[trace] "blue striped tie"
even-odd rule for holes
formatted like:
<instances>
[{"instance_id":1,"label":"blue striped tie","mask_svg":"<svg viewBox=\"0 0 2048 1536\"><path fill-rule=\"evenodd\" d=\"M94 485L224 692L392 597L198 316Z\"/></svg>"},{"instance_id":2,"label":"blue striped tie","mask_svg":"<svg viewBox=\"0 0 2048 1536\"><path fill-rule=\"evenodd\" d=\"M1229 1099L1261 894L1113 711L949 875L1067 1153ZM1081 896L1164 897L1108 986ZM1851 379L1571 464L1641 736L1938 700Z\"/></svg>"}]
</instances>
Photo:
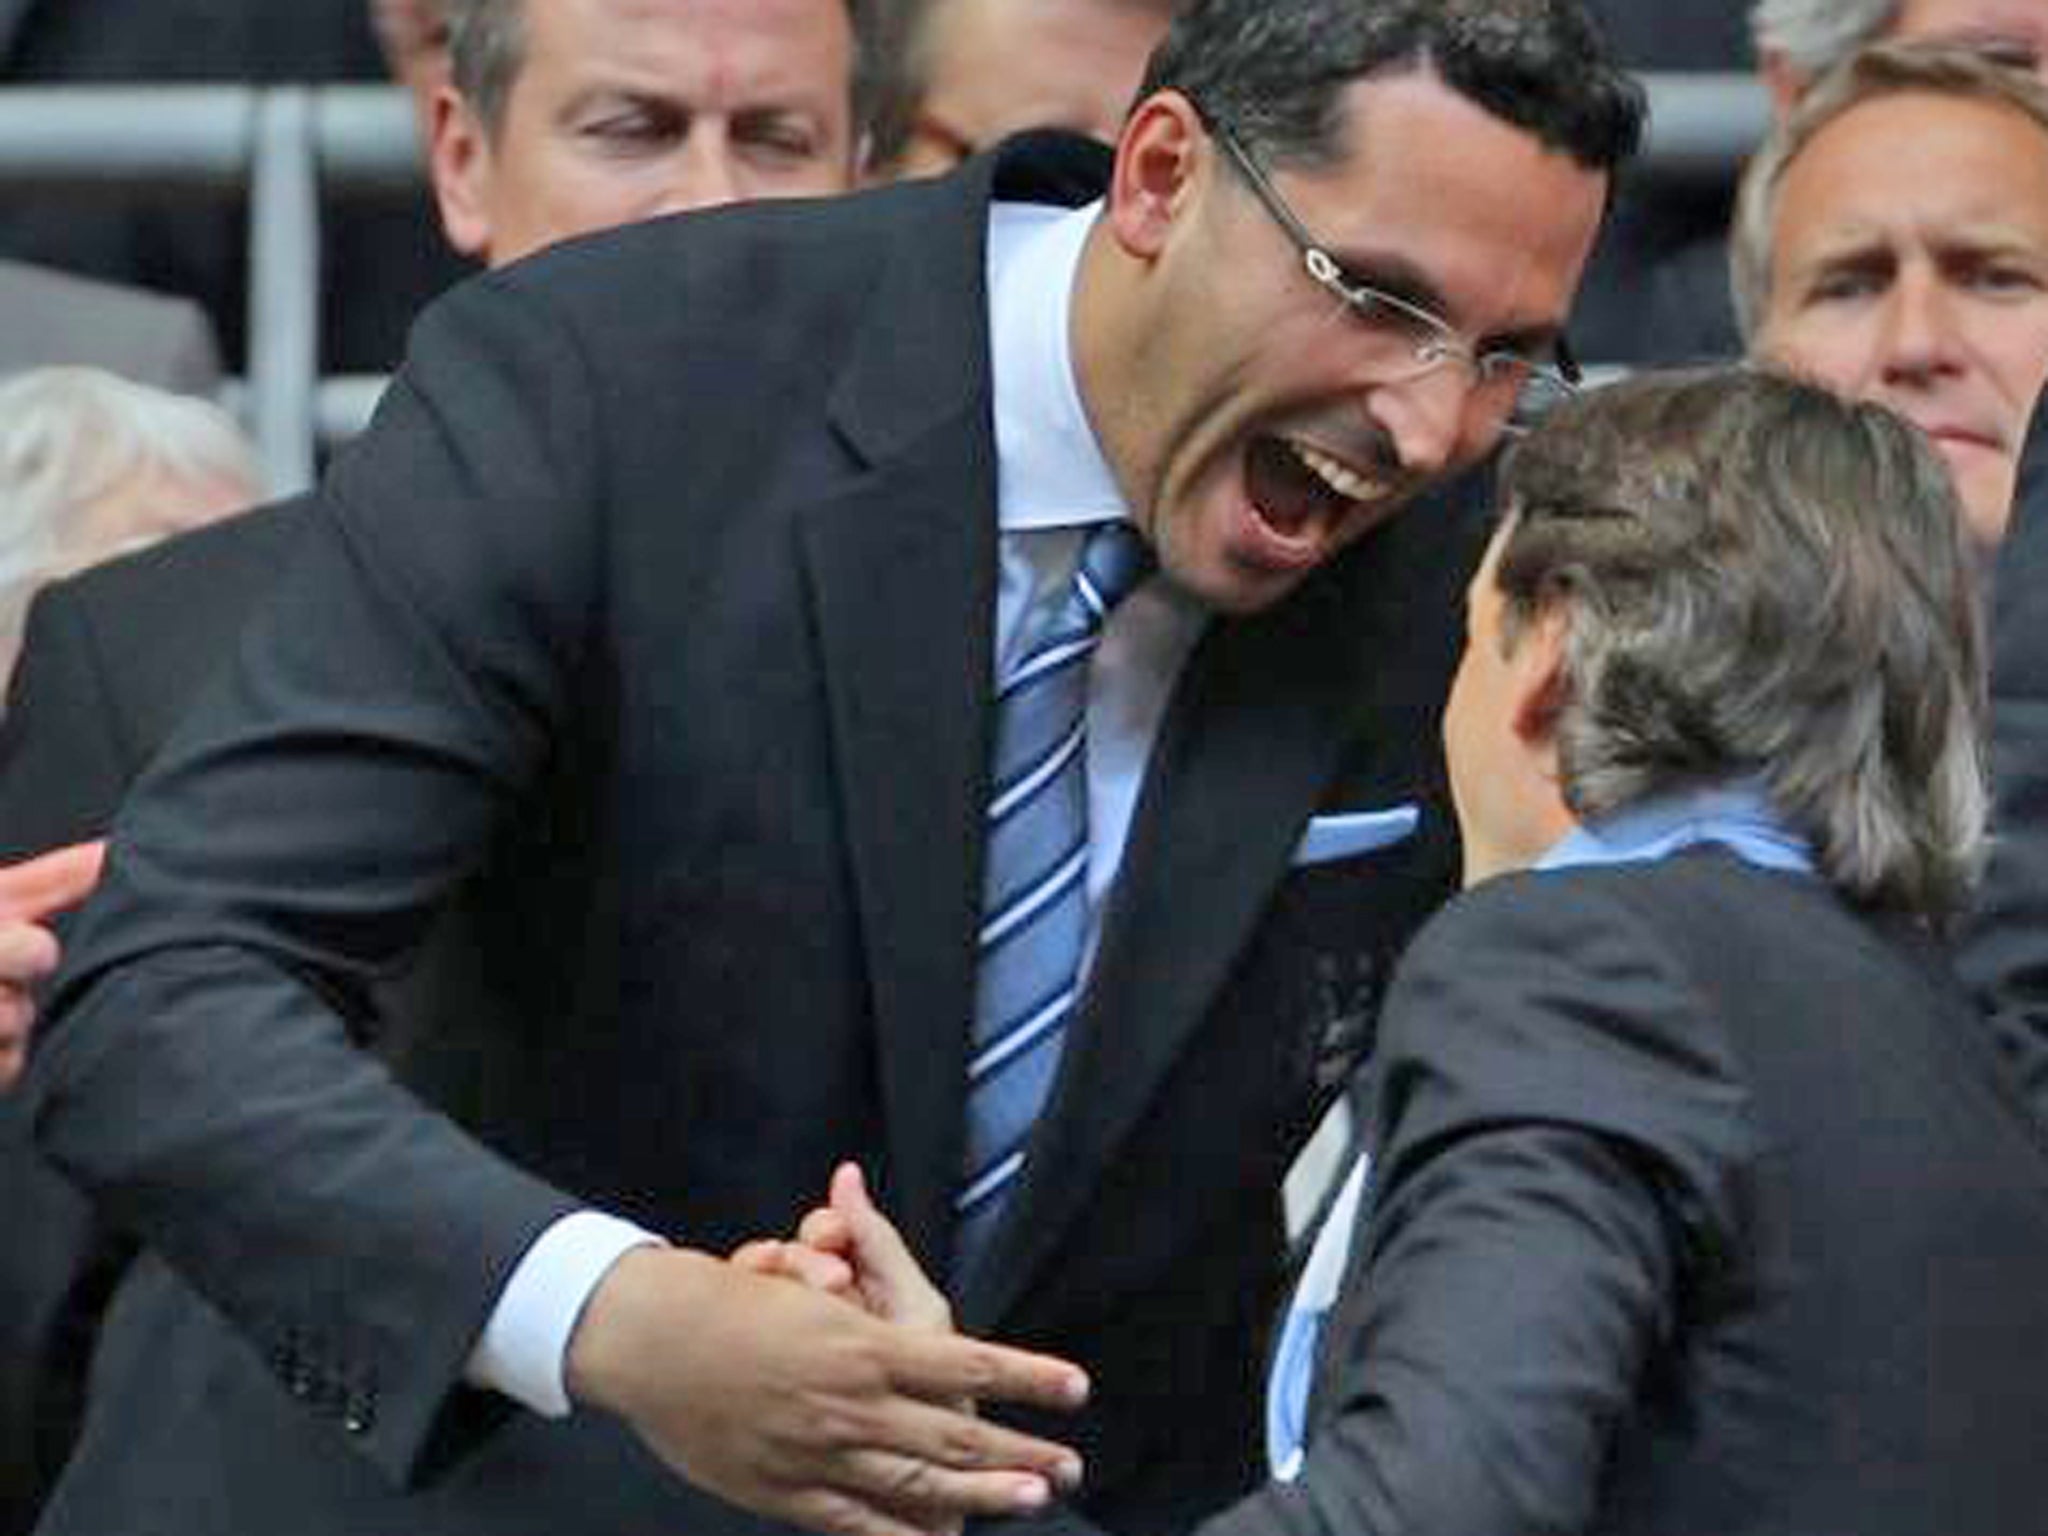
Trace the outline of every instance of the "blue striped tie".
<instances>
[{"instance_id":1,"label":"blue striped tie","mask_svg":"<svg viewBox=\"0 0 2048 1536\"><path fill-rule=\"evenodd\" d=\"M1041 626L998 690L976 998L968 1077L966 1166L956 1205L955 1277L979 1254L1024 1163L1028 1138L1054 1080L1075 1001L1088 921L1088 855L1085 726L1088 668L1108 612L1150 572L1152 553L1134 529L1119 520L1092 531L1071 585L1040 608Z\"/></svg>"}]
</instances>

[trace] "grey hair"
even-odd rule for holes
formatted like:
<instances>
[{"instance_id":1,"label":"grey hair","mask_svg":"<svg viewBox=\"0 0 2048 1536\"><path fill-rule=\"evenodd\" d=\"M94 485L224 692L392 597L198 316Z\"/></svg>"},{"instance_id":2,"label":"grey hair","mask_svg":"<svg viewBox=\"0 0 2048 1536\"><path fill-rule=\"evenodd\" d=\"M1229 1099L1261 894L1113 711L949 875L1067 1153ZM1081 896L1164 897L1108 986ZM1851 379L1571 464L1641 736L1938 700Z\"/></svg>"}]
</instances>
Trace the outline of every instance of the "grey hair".
<instances>
[{"instance_id":1,"label":"grey hair","mask_svg":"<svg viewBox=\"0 0 2048 1536\"><path fill-rule=\"evenodd\" d=\"M1885 34L1897 19L1902 0L1757 0L1750 15L1752 37L1759 54L1777 54L1804 76L1813 78L1831 69L1860 48Z\"/></svg>"},{"instance_id":2,"label":"grey hair","mask_svg":"<svg viewBox=\"0 0 2048 1536\"><path fill-rule=\"evenodd\" d=\"M174 483L245 488L252 502L261 494L262 472L245 435L229 414L212 402L153 389L96 368L54 367L27 371L0 381L0 649L11 655L23 612L35 588L53 576L119 552L120 547L93 548L86 515L99 501L152 474Z\"/></svg>"},{"instance_id":3,"label":"grey hair","mask_svg":"<svg viewBox=\"0 0 2048 1536\"><path fill-rule=\"evenodd\" d=\"M1799 101L1786 120L1775 128L1749 161L1739 182L1730 238L1730 278L1738 323L1745 342L1753 345L1770 309L1773 250L1782 184L1792 163L1825 127L1861 103L1897 94L1931 94L2010 106L2048 133L2048 88L2034 75L2007 66L1964 44L1928 42L1892 42L1867 47L1824 76Z\"/></svg>"},{"instance_id":4,"label":"grey hair","mask_svg":"<svg viewBox=\"0 0 2048 1536\"><path fill-rule=\"evenodd\" d=\"M1885 409L1757 368L1730 367L1636 377L1569 402L1511 451L1502 470L1507 519L1496 570L1509 649L1538 615L1562 612L1566 629L1556 733L1563 798L1582 821L1699 781L1754 778L1786 822L1810 840L1820 872L1853 899L1938 921L1963 904L1981 859L1987 796L1983 758L1984 648L1975 576L1950 475L1918 432Z\"/></svg>"},{"instance_id":5,"label":"grey hair","mask_svg":"<svg viewBox=\"0 0 2048 1536\"><path fill-rule=\"evenodd\" d=\"M514 84L526 58L526 0L445 0L451 82L493 138L499 133ZM849 86L852 129L856 143L867 133L875 106L887 43L883 12L888 0L844 0L854 40L854 64Z\"/></svg>"},{"instance_id":6,"label":"grey hair","mask_svg":"<svg viewBox=\"0 0 2048 1536\"><path fill-rule=\"evenodd\" d=\"M1429 68L1451 89L1590 169L1613 171L1637 150L1645 116L1643 89L1616 62L1580 0L1189 0L1153 56L1140 97L1171 87L1190 98L1210 121L1226 127L1264 163L1312 170L1333 165L1343 152L1341 98L1347 87L1365 77Z\"/></svg>"},{"instance_id":7,"label":"grey hair","mask_svg":"<svg viewBox=\"0 0 2048 1536\"><path fill-rule=\"evenodd\" d=\"M453 86L493 137L500 131L509 96L525 57L525 0L446 0L450 76Z\"/></svg>"}]
</instances>

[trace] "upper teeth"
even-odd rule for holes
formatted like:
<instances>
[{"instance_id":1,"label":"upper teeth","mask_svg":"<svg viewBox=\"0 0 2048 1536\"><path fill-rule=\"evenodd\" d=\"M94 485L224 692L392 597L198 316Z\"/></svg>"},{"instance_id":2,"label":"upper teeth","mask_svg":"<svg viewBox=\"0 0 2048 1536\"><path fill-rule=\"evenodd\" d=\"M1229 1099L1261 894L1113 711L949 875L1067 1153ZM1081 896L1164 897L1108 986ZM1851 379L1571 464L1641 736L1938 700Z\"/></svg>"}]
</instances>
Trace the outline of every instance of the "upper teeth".
<instances>
[{"instance_id":1,"label":"upper teeth","mask_svg":"<svg viewBox=\"0 0 2048 1536\"><path fill-rule=\"evenodd\" d=\"M1356 501L1367 500L1374 494L1375 486L1342 461L1304 442L1288 440L1288 445L1301 462L1339 496Z\"/></svg>"}]
</instances>

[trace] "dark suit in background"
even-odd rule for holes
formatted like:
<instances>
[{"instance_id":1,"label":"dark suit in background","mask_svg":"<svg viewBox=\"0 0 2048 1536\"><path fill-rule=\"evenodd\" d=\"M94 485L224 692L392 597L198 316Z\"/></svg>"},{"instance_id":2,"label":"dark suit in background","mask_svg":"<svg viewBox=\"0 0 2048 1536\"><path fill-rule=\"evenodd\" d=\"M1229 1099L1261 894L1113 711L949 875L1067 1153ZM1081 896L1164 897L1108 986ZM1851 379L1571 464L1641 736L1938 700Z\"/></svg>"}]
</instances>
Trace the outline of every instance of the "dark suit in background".
<instances>
[{"instance_id":1,"label":"dark suit in background","mask_svg":"<svg viewBox=\"0 0 2048 1536\"><path fill-rule=\"evenodd\" d=\"M126 791L224 661L252 608L277 578L308 513L302 499L252 511L51 584L33 598L0 736L0 861L17 859L106 832ZM0 1210L7 1212L9 1241L0 1247L0 1533L25 1533L69 1450L82 1404L86 1370L108 1294L125 1270L132 1246L94 1223L85 1201L34 1156L19 1095L0 1096ZM450 1100L473 1106L479 1086L464 1081L468 1033L487 1010L460 909L444 920L420 963L378 990L374 1032L380 1046L441 1081Z\"/></svg>"},{"instance_id":2,"label":"dark suit in background","mask_svg":"<svg viewBox=\"0 0 2048 1536\"><path fill-rule=\"evenodd\" d=\"M459 1384L458 1370L512 1263L549 1220L591 1201L713 1250L792 1223L840 1156L863 1156L921 1254L946 1252L972 982L994 546L982 262L983 178L832 204L745 209L579 243L467 290L428 325L373 441L348 457L313 511L299 556L216 689L128 812L106 893L75 938L75 979L167 943L242 999L197 1021L132 969L57 1010L30 1081L49 1149L180 1270L145 1262L110 1319L81 1450L50 1508L49 1528L580 1531L753 1528L657 1468L624 1427L590 1413L549 1425ZM1454 515L1417 509L1265 616L1212 628L1183 675L1154 752L1085 1003L1036 1156L960 1310L966 1325L1087 1361L1097 1398L1070 1434L1089 1460L1088 1511L1132 1531L1179 1529L1251 1483L1258 1353L1278 1295L1281 1170L1358 1038L1353 1007L1324 1007L1332 974L1365 993L1446 884L1452 851L1440 816L1399 848L1288 877L1288 855L1310 811L1411 802L1437 785L1436 718L1453 648L1448 619L1472 549ZM321 997L345 1007L414 942L425 905L481 860L493 885L485 946L498 987L474 1143L348 1049ZM1007 196L1078 199L1098 187L1099 154L1037 143L1002 161ZM185 1087L148 1125L125 1124L117 1105L148 1082ZM272 712L290 694L326 721L307 735Z\"/></svg>"},{"instance_id":3,"label":"dark suit in background","mask_svg":"<svg viewBox=\"0 0 2048 1536\"><path fill-rule=\"evenodd\" d=\"M2048 1121L2048 585L2048 408L2036 405L2020 464L2011 521L1997 561L1992 595L1991 754L1995 796L1992 850L1979 900L1959 936L1959 962L2015 1065L2035 1111Z\"/></svg>"},{"instance_id":4,"label":"dark suit in background","mask_svg":"<svg viewBox=\"0 0 2048 1536\"><path fill-rule=\"evenodd\" d=\"M123 792L224 657L247 612L283 561L296 509L281 507L246 514L43 588L32 603L0 738L0 857L10 861L105 832ZM107 1293L127 1263L128 1246L96 1226L83 1199L34 1157L20 1095L0 1095L0 1210L6 1211L8 1241L0 1249L0 1533L26 1533L69 1448L81 1405L86 1367Z\"/></svg>"},{"instance_id":5,"label":"dark suit in background","mask_svg":"<svg viewBox=\"0 0 2048 1536\"><path fill-rule=\"evenodd\" d=\"M1730 291L1725 240L1737 170L1731 165L1724 176L1650 182L1639 169L1626 173L1588 269L1573 318L1572 339L1581 357L1592 363L1650 366L1735 358L1742 352ZM1747 0L1676 0L1647 6L1639 0L1593 0L1590 5L1622 61L1632 70L1682 73L1749 72L1752 63Z\"/></svg>"}]
</instances>

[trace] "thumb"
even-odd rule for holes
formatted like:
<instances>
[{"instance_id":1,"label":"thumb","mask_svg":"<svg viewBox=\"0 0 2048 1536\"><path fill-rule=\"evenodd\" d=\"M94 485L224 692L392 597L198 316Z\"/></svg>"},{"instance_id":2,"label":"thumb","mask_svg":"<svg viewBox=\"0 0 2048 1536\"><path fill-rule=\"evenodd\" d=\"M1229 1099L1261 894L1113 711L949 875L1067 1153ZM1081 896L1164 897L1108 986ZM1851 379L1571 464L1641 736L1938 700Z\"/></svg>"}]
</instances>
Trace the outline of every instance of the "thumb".
<instances>
[{"instance_id":1,"label":"thumb","mask_svg":"<svg viewBox=\"0 0 2048 1536\"><path fill-rule=\"evenodd\" d=\"M105 841L93 841L64 847L0 869L0 917L37 922L83 902L97 884L103 868Z\"/></svg>"},{"instance_id":2,"label":"thumb","mask_svg":"<svg viewBox=\"0 0 2048 1536\"><path fill-rule=\"evenodd\" d=\"M943 1295L932 1285L894 1225L885 1217L869 1195L859 1165L849 1162L836 1169L831 1184L831 1208L844 1219L852 1236L856 1270L872 1310L893 1320L943 1331L951 1327L951 1311Z\"/></svg>"}]
</instances>

